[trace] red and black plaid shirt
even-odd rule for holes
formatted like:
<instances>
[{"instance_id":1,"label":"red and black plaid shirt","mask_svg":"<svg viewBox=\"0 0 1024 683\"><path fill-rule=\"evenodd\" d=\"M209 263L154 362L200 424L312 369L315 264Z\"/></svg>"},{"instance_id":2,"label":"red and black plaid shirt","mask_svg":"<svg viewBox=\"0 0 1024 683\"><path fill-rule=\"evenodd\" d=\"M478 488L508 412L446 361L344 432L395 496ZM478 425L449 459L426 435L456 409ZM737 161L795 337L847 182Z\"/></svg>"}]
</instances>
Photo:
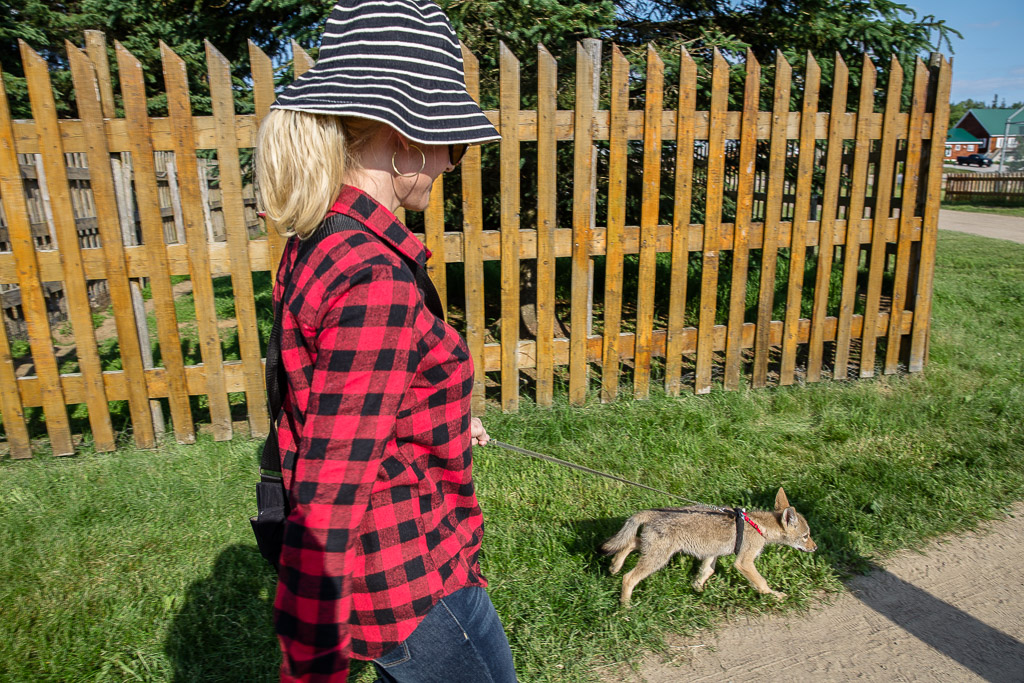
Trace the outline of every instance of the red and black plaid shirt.
<instances>
[{"instance_id":1,"label":"red and black plaid shirt","mask_svg":"<svg viewBox=\"0 0 1024 683\"><path fill-rule=\"evenodd\" d=\"M437 600L465 586L486 586L478 565L483 521L474 491L469 424L473 369L467 346L459 333L429 311L405 257L423 266L429 255L424 246L393 214L363 192L346 185L332 210L360 220L370 231L346 230L326 237L296 266L297 238L288 242L273 299L283 301L281 348L288 384L278 432L284 480L292 508L287 521L275 606L276 626L283 652L282 681L345 681L350 658L375 659L409 636Z\"/></svg>"}]
</instances>

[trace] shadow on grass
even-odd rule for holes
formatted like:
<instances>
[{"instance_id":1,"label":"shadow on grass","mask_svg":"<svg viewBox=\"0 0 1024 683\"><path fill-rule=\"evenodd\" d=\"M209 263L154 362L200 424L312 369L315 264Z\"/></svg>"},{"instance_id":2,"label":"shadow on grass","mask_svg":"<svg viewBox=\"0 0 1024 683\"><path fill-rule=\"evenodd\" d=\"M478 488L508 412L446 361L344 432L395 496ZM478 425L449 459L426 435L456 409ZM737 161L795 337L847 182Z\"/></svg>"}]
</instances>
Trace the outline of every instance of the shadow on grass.
<instances>
[{"instance_id":1,"label":"shadow on grass","mask_svg":"<svg viewBox=\"0 0 1024 683\"><path fill-rule=\"evenodd\" d=\"M196 581L188 588L184 604L173 620L165 641L165 651L173 667L173 683L215 682L236 683L275 682L279 680L280 652L273 624L273 603L276 587L276 576L254 545L237 544L224 549L217 558L209 575ZM369 663L352 661L350 668L350 681L368 667Z\"/></svg>"},{"instance_id":2,"label":"shadow on grass","mask_svg":"<svg viewBox=\"0 0 1024 683\"><path fill-rule=\"evenodd\" d=\"M209 575L196 581L188 588L184 604L173 620L165 640L165 651L172 664L176 683L196 681L277 681L280 658L279 650L273 627L272 607L276 578L254 545L232 545L222 551L215 561Z\"/></svg>"}]
</instances>

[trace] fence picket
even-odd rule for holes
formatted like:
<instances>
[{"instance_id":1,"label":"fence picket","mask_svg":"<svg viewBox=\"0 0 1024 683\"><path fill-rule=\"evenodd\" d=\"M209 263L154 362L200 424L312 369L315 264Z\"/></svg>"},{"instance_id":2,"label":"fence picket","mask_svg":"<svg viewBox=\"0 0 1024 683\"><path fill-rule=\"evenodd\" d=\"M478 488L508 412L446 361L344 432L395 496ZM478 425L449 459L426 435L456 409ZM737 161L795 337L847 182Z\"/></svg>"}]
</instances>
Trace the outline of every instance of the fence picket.
<instances>
[{"instance_id":1,"label":"fence picket","mask_svg":"<svg viewBox=\"0 0 1024 683\"><path fill-rule=\"evenodd\" d=\"M474 363L474 382L472 408L474 414L481 415L485 408L485 329L483 255L482 242L483 207L482 190L482 156L480 146L475 145L468 148L460 166L462 190L463 238L463 255L465 282L466 341ZM479 102L479 60L463 45L462 53L467 91L474 100Z\"/></svg>"},{"instance_id":2,"label":"fence picket","mask_svg":"<svg viewBox=\"0 0 1024 683\"><path fill-rule=\"evenodd\" d=\"M161 42L162 67L167 95L173 147L179 174L179 186L183 203L183 216L187 241L188 268L192 285L201 353L213 435L216 441L230 440L232 436L232 425L225 378L222 350L216 316L206 220L196 154L196 145L189 89L184 61L165 44Z\"/></svg>"},{"instance_id":3,"label":"fence picket","mask_svg":"<svg viewBox=\"0 0 1024 683\"><path fill-rule=\"evenodd\" d=\"M722 238L721 234L724 175L725 121L728 105L729 66L716 47L713 57L711 98L709 118L707 176L706 185L706 202L700 300L697 341L695 383L695 394L704 394L710 392L714 343L713 337L716 319L718 281Z\"/></svg>"},{"instance_id":4,"label":"fence picket","mask_svg":"<svg viewBox=\"0 0 1024 683\"><path fill-rule=\"evenodd\" d=\"M611 60L608 205L606 237L606 266L604 300L604 331L602 366L602 402L609 402L617 399L619 383L619 344L621 332L623 260L622 240L625 224L626 197L627 131L629 96L629 63L618 47L613 45Z\"/></svg>"},{"instance_id":5,"label":"fence picket","mask_svg":"<svg viewBox=\"0 0 1024 683\"><path fill-rule=\"evenodd\" d=\"M671 231L671 279L669 297L669 310L666 334L666 369L665 390L668 395L678 395L681 390L681 379L689 255L689 237L692 204L695 112L697 84L697 66L684 47L680 47L680 65L679 90L675 131L677 152L675 162L674 201Z\"/></svg>"},{"instance_id":6,"label":"fence picket","mask_svg":"<svg viewBox=\"0 0 1024 683\"><path fill-rule=\"evenodd\" d=\"M752 51L748 49L746 57L746 74L741 124L735 223L733 230L732 259L732 271L723 386L727 390L739 389L741 366L741 353L746 301L747 281L749 270L749 244L755 174L755 157L757 149L757 137L756 128L759 106L761 68Z\"/></svg>"},{"instance_id":7,"label":"fence picket","mask_svg":"<svg viewBox=\"0 0 1024 683\"><path fill-rule=\"evenodd\" d=\"M576 96L574 117L573 240L571 271L571 312L569 378L569 401L574 405L582 405L586 398L588 379L588 326L591 253L590 247L592 214L594 201L592 181L593 161L595 79L600 69L600 61L592 51L588 51L583 43L577 43Z\"/></svg>"},{"instance_id":8,"label":"fence picket","mask_svg":"<svg viewBox=\"0 0 1024 683\"><path fill-rule=\"evenodd\" d=\"M791 79L791 68L781 52L777 52L776 59L768 174L768 193L765 205L757 322L755 330L755 354L751 386L756 388L766 386L769 355L772 342L770 325L772 318L777 259L779 224L781 220L781 212L784 177Z\"/></svg>"},{"instance_id":9,"label":"fence picket","mask_svg":"<svg viewBox=\"0 0 1024 683\"><path fill-rule=\"evenodd\" d=\"M557 146L555 125L557 106L557 61L543 45L538 45L537 154L537 273L536 402L543 406L551 406L553 402L553 380L554 368L553 347L555 312L555 231L557 224Z\"/></svg>"},{"instance_id":10,"label":"fence picket","mask_svg":"<svg viewBox=\"0 0 1024 683\"><path fill-rule=\"evenodd\" d=\"M934 102L926 181L926 197L922 219L920 264L917 281L910 354L907 368L911 372L921 371L927 361L934 273L936 243L941 190L943 155L948 124L949 96L951 81L951 63L936 53L930 81L934 83Z\"/></svg>"},{"instance_id":11,"label":"fence picket","mask_svg":"<svg viewBox=\"0 0 1024 683\"><path fill-rule=\"evenodd\" d=\"M276 97L274 89L274 70L270 58L254 43L250 40L248 44L253 82L254 112L256 119L256 128L258 129ZM277 272L286 241L278 226L268 217L263 217L267 237L269 256L269 270L271 277L271 288L276 281Z\"/></svg>"},{"instance_id":12,"label":"fence picket","mask_svg":"<svg viewBox=\"0 0 1024 683\"><path fill-rule=\"evenodd\" d=\"M443 175L439 175L435 180L432 186L429 202L424 214L424 242L431 255L427 263L428 273L438 293L442 305L446 310L448 303L447 290L445 240L444 233L444 190Z\"/></svg>"},{"instance_id":13,"label":"fence picket","mask_svg":"<svg viewBox=\"0 0 1024 683\"><path fill-rule=\"evenodd\" d=\"M118 346L127 383L133 436L137 447L152 448L156 445L154 422L150 408L143 361L137 330L137 324L147 325L145 320L136 321L127 271L109 150L104 132L102 105L100 98L102 90L90 59L71 43L67 41L66 46L74 84L79 118L83 121L89 144L88 162L90 169L90 185L96 206L95 212L106 262L107 280L118 339Z\"/></svg>"},{"instance_id":14,"label":"fence picket","mask_svg":"<svg viewBox=\"0 0 1024 683\"><path fill-rule=\"evenodd\" d=\"M519 382L520 266L519 238L520 174L519 170L520 148L518 129L518 115L521 104L519 61L502 41L499 46L500 58L500 131L502 135L500 154L501 209L501 402L503 411L514 412L518 410L519 396Z\"/></svg>"},{"instance_id":15,"label":"fence picket","mask_svg":"<svg viewBox=\"0 0 1024 683\"><path fill-rule=\"evenodd\" d=\"M643 183L641 199L639 270L639 281L634 358L634 399L645 399L649 397L649 390L654 320L654 302L656 271L656 241L660 196L663 84L664 65L653 46L648 44L644 118Z\"/></svg>"},{"instance_id":16,"label":"fence picket","mask_svg":"<svg viewBox=\"0 0 1024 683\"><path fill-rule=\"evenodd\" d=\"M861 225L863 218L866 182L871 143L869 132L874 105L874 92L876 77L875 65L865 53L862 63L860 90L858 103L856 137L849 205L846 220L846 231L843 250L843 270L839 317L838 315L833 379L845 379L847 375L852 333L851 329L856 292L856 281L861 249Z\"/></svg>"},{"instance_id":17,"label":"fence picket","mask_svg":"<svg viewBox=\"0 0 1024 683\"><path fill-rule=\"evenodd\" d=\"M903 71L897 58L893 56L890 63L889 78L885 107L880 158L875 180L875 204L872 213L872 234L870 251L868 280L861 347L860 378L873 377L879 326L880 300L886 257L886 226L891 213L891 203L894 173L896 145L895 117L899 113L903 79Z\"/></svg>"},{"instance_id":18,"label":"fence picket","mask_svg":"<svg viewBox=\"0 0 1024 683\"><path fill-rule=\"evenodd\" d=\"M64 149L59 129L57 114L48 68L45 60L23 41L19 41L38 142L53 207L53 217L61 259L65 296L68 303L68 312L75 338L78 361L83 381L88 388L86 397L95 450L103 452L114 450L116 446L93 324L77 228L75 224Z\"/></svg>"},{"instance_id":19,"label":"fence picket","mask_svg":"<svg viewBox=\"0 0 1024 683\"><path fill-rule=\"evenodd\" d=\"M911 255L911 241L912 223L918 196L918 186L921 168L921 141L919 135L923 120L927 97L928 71L919 58L915 63L914 79L902 186L901 191L898 238L888 338L886 348L884 374L892 374L896 372L899 359L904 313L906 307Z\"/></svg>"},{"instance_id":20,"label":"fence picket","mask_svg":"<svg viewBox=\"0 0 1024 683\"><path fill-rule=\"evenodd\" d=\"M780 385L791 385L794 380L806 256L806 240L809 221L812 173L816 154L815 126L818 109L818 98L821 76L820 67L809 52L806 59L803 100L800 121L799 153L796 188L796 199L792 221L788 288L784 321L780 373Z\"/></svg>"},{"instance_id":21,"label":"fence picket","mask_svg":"<svg viewBox=\"0 0 1024 683\"><path fill-rule=\"evenodd\" d=\"M98 90L101 106L102 117L113 118L117 115L110 73L106 39L104 32L93 30L84 30L86 53L95 70ZM79 87L75 86L76 93Z\"/></svg>"},{"instance_id":22,"label":"fence picket","mask_svg":"<svg viewBox=\"0 0 1024 683\"><path fill-rule=\"evenodd\" d=\"M245 389L248 415L251 433L254 437L265 437L269 431L269 416L266 398L261 350L256 319L254 293L249 254L249 236L247 231L242 193L241 170L236 139L234 102L229 61L207 40L205 44L213 113L216 124L216 149L219 167L222 206L226 225L228 247L231 255L231 275L240 352L246 380Z\"/></svg>"},{"instance_id":23,"label":"fence picket","mask_svg":"<svg viewBox=\"0 0 1024 683\"><path fill-rule=\"evenodd\" d=\"M301 45L293 39L290 43L293 57L293 70L294 78L297 79L314 66L315 62Z\"/></svg>"},{"instance_id":24,"label":"fence picket","mask_svg":"<svg viewBox=\"0 0 1024 683\"><path fill-rule=\"evenodd\" d=\"M132 157L136 195L144 246L149 259L149 273L161 355L168 378L168 398L176 441L182 443L195 442L194 424L192 419L173 292L158 197L155 165L143 75L141 63L118 42L115 47L127 128L132 142Z\"/></svg>"},{"instance_id":25,"label":"fence picket","mask_svg":"<svg viewBox=\"0 0 1024 683\"><path fill-rule=\"evenodd\" d=\"M14 133L6 90L0 87L0 189L11 251L18 264L17 278L33 361L42 390L43 407L52 450L55 455L73 454L67 411L51 341L51 335L28 212L14 140ZM31 444L23 408L23 403L13 365L6 326L0 323L0 384L4 389L0 393L0 410L11 457L18 459L31 457ZM5 82L0 70L0 83Z\"/></svg>"},{"instance_id":26,"label":"fence picket","mask_svg":"<svg viewBox=\"0 0 1024 683\"><path fill-rule=\"evenodd\" d=\"M833 90L829 114L829 130L826 155L826 173L819 229L818 254L806 376L808 382L820 382L827 307L835 247L835 228L838 205L843 142L841 121L846 109L849 77L848 68L838 53L836 53L832 86Z\"/></svg>"}]
</instances>

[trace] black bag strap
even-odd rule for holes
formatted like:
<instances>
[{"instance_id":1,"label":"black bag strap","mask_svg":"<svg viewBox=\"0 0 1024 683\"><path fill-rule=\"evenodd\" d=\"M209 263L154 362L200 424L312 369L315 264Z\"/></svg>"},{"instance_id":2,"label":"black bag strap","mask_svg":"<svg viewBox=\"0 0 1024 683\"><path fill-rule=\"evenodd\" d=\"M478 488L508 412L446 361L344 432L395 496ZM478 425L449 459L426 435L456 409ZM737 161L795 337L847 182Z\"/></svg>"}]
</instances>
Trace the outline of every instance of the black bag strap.
<instances>
[{"instance_id":1,"label":"black bag strap","mask_svg":"<svg viewBox=\"0 0 1024 683\"><path fill-rule=\"evenodd\" d=\"M281 299L275 307L273 324L268 343L265 373L270 415L270 432L264 444L261 457L261 481L280 481L280 477L264 473L263 471L280 472L282 468L278 443L277 426L284 394L287 389L287 378L281 359L281 349L280 345L282 312L281 307L286 297L283 291ZM328 236L344 230L359 230L373 234L362 222L343 214L335 214L328 217L314 233L300 242L295 260L288 274L289 281L284 286L288 286L293 271L317 243ZM425 304L434 315L444 320L444 309L437 291L425 269L417 262L401 253L403 259L413 272L417 285L424 297Z\"/></svg>"}]
</instances>

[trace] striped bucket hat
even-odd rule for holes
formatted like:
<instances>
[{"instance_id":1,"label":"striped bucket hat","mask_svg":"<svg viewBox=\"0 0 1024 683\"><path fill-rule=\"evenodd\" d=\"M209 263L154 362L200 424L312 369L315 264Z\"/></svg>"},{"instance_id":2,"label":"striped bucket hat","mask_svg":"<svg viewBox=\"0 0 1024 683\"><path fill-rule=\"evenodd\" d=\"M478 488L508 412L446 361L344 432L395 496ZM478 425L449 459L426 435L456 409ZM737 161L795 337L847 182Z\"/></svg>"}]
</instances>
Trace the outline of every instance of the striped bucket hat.
<instances>
[{"instance_id":1,"label":"striped bucket hat","mask_svg":"<svg viewBox=\"0 0 1024 683\"><path fill-rule=\"evenodd\" d=\"M279 95L273 107L321 114L361 117L386 123L412 141L427 144L471 144L500 139L499 134L466 90L460 43L446 15L432 0L343 0L335 5L325 27L318 62Z\"/></svg>"}]
</instances>

